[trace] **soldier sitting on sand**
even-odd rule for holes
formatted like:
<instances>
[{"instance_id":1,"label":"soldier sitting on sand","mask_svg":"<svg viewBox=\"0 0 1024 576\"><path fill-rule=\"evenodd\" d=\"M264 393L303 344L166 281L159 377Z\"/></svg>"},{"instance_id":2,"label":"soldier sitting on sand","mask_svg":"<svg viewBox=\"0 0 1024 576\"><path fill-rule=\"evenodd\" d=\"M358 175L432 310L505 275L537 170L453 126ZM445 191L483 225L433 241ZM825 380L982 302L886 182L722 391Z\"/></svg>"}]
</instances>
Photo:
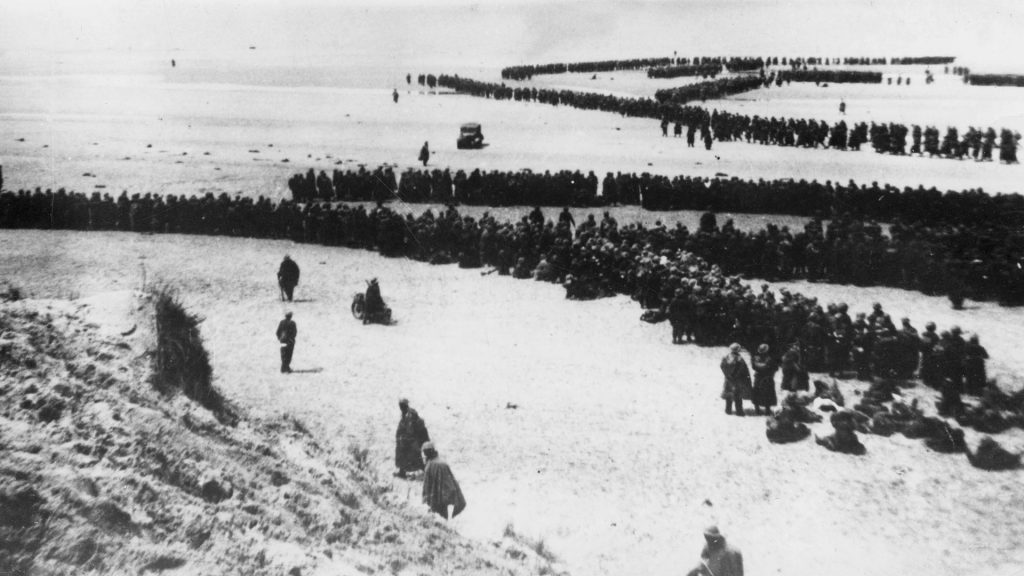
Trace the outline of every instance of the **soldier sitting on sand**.
<instances>
[{"instance_id":1,"label":"soldier sitting on sand","mask_svg":"<svg viewBox=\"0 0 1024 576\"><path fill-rule=\"evenodd\" d=\"M845 410L835 413L831 418L831 422L836 432L826 437L815 437L815 442L831 451L855 455L863 455L867 450L859 440L854 430L856 425L854 414Z\"/></svg>"}]
</instances>

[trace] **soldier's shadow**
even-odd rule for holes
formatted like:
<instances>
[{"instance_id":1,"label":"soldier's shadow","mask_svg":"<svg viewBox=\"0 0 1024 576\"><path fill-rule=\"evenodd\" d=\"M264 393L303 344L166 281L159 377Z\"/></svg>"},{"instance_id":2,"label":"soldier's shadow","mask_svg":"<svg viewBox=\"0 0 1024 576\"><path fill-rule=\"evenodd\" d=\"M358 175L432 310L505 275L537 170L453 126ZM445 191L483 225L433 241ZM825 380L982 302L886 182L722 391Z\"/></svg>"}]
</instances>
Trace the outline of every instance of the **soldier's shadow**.
<instances>
[{"instance_id":1,"label":"soldier's shadow","mask_svg":"<svg viewBox=\"0 0 1024 576\"><path fill-rule=\"evenodd\" d=\"M316 300L315 299L307 298L295 298L297 299L293 299L291 303L307 303L316 302Z\"/></svg>"},{"instance_id":2,"label":"soldier's shadow","mask_svg":"<svg viewBox=\"0 0 1024 576\"><path fill-rule=\"evenodd\" d=\"M321 367L312 368L296 369L292 370L292 373L297 374L310 374L321 373L324 369Z\"/></svg>"}]
</instances>

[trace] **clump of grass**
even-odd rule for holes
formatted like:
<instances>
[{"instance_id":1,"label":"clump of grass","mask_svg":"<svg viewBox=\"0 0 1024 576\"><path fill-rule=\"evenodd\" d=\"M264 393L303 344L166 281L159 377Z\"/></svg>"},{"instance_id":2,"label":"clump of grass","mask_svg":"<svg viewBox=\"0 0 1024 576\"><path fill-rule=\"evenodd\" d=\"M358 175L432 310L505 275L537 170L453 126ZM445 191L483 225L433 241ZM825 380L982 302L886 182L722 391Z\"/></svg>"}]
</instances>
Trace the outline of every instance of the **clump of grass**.
<instances>
[{"instance_id":1,"label":"clump of grass","mask_svg":"<svg viewBox=\"0 0 1024 576\"><path fill-rule=\"evenodd\" d=\"M8 284L0 289L0 301L9 302L15 302L23 299L24 295L18 287Z\"/></svg>"},{"instance_id":2,"label":"clump of grass","mask_svg":"<svg viewBox=\"0 0 1024 576\"><path fill-rule=\"evenodd\" d=\"M518 533L511 522L505 525L503 532L503 536L529 548L540 558L549 563L554 562L556 558L555 554L549 549L544 538L532 539Z\"/></svg>"},{"instance_id":3,"label":"clump of grass","mask_svg":"<svg viewBox=\"0 0 1024 576\"><path fill-rule=\"evenodd\" d=\"M172 290L165 286L154 290L157 339L154 376L156 386L163 391L180 390L189 398L210 410L223 423L232 424L238 420L212 385L212 368L199 331L199 325L203 319L188 312Z\"/></svg>"},{"instance_id":4,"label":"clump of grass","mask_svg":"<svg viewBox=\"0 0 1024 576\"><path fill-rule=\"evenodd\" d=\"M358 470L362 470L366 469L368 463L369 449L361 447L355 444L351 444L348 448L349 453L353 460Z\"/></svg>"}]
</instances>

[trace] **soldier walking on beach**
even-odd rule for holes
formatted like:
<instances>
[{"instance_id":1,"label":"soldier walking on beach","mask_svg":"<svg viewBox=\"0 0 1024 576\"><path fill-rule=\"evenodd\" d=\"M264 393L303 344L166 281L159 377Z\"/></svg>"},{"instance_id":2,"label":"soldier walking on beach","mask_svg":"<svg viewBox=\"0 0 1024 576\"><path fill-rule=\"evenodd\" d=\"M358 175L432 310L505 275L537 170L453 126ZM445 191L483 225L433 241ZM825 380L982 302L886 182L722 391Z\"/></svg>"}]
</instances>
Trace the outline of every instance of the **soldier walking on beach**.
<instances>
[{"instance_id":1,"label":"soldier walking on beach","mask_svg":"<svg viewBox=\"0 0 1024 576\"><path fill-rule=\"evenodd\" d=\"M423 470L424 464L421 452L422 447L425 443L430 441L429 435L424 422L415 409L410 408L408 399L402 398L399 402L401 416L396 433L395 464L398 470L393 475L400 478L405 478L408 473Z\"/></svg>"},{"instance_id":2,"label":"soldier walking on beach","mask_svg":"<svg viewBox=\"0 0 1024 576\"><path fill-rule=\"evenodd\" d=\"M432 442L427 442L421 447L427 463L425 468L423 489L422 494L424 503L428 505L429 509L447 520L456 516L466 507L466 502L460 487L447 463L441 460Z\"/></svg>"},{"instance_id":3,"label":"soldier walking on beach","mask_svg":"<svg viewBox=\"0 0 1024 576\"><path fill-rule=\"evenodd\" d=\"M297 328L296 324L292 319L292 312L285 313L285 318L280 322L275 333L280 344L281 366L281 373L291 373L292 371L290 366L297 336Z\"/></svg>"},{"instance_id":4,"label":"soldier walking on beach","mask_svg":"<svg viewBox=\"0 0 1024 576\"><path fill-rule=\"evenodd\" d=\"M420 151L419 155L419 159L423 164L424 167L427 166L428 160L429 162L430 153L428 145L428 142L425 141Z\"/></svg>"},{"instance_id":5,"label":"soldier walking on beach","mask_svg":"<svg viewBox=\"0 0 1024 576\"><path fill-rule=\"evenodd\" d=\"M393 89L393 93L392 95L394 103L398 103L399 97L399 93L398 95L397 89Z\"/></svg>"},{"instance_id":6,"label":"soldier walking on beach","mask_svg":"<svg viewBox=\"0 0 1024 576\"><path fill-rule=\"evenodd\" d=\"M701 553L701 564L689 572L687 576L744 576L742 553L736 548L727 544L725 538L716 526L710 526L704 532L706 544Z\"/></svg>"},{"instance_id":7,"label":"soldier walking on beach","mask_svg":"<svg viewBox=\"0 0 1024 576\"><path fill-rule=\"evenodd\" d=\"M289 255L285 255L283 260L280 265L277 276L281 293L281 297L282 301L286 300L290 302L293 300L294 287L298 284L300 275L300 270L297 264L291 259Z\"/></svg>"}]
</instances>

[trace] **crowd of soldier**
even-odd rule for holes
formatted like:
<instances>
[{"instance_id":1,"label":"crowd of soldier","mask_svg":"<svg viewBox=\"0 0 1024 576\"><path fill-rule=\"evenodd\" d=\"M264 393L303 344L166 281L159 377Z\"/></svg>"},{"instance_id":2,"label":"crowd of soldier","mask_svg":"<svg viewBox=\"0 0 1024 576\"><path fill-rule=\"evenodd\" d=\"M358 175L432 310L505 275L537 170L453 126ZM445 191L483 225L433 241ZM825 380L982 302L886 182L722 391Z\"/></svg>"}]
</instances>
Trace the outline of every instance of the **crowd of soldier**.
<instances>
[{"instance_id":1,"label":"crowd of soldier","mask_svg":"<svg viewBox=\"0 0 1024 576\"><path fill-rule=\"evenodd\" d=\"M877 152L906 156L907 134L911 133L913 143L909 153L943 158L960 159L970 156L981 161L991 160L995 143L993 127L983 131L971 127L961 140L957 128L949 127L945 137L940 143L937 129L931 126L922 131L918 125L911 131L900 123L876 124L872 134L868 124L861 122L849 128L843 119L829 127L825 121L754 116L714 110L710 112L705 108L683 103L701 99L710 99L754 89L771 83L772 77L745 76L721 79L665 90L658 90L655 99L621 97L616 95L526 87L514 87L453 76L440 75L437 84L468 95L503 100L528 101L615 113L625 116L660 119L663 135L667 135L666 125L673 123L687 127L688 143L692 146L692 135L699 129L707 149L711 140L726 141L743 141L757 144L859 151L862 145L870 143ZM1005 163L1017 163L1020 134L1003 128L999 140L1000 160Z\"/></svg>"},{"instance_id":2,"label":"crowd of soldier","mask_svg":"<svg viewBox=\"0 0 1024 576\"><path fill-rule=\"evenodd\" d=\"M891 188L821 185L814 183L765 183L627 174L607 175L602 184L602 200L654 208L697 209L808 214L808 208L819 208L816 215L833 218L826 227L818 217L798 232L771 225L753 232L738 231L729 223L721 227L704 224L694 234L679 224L666 232L678 248L692 252L732 273L767 279L795 279L896 287L949 295L956 307L966 298L998 301L1009 306L1024 303L1024 240L1020 226L1004 216L1022 211L1020 195L988 196L980 192L940 195L937 190L896 192ZM322 185L314 197L296 194L296 202L274 203L264 198L197 197L121 194L116 200L108 195L42 191L0 194L0 226L40 228L215 234L282 238L340 244L362 235L359 215L310 200L388 200L395 196L385 185L395 176L379 168L382 177L372 177L373 172L336 172L333 180L325 175L296 178ZM598 176L573 172L544 173L460 172L410 170L396 187L399 198L409 203L422 202L520 206L532 200L558 200L561 205L597 205ZM888 235L869 218L888 215L892 222ZM362 183L359 189L335 186L334 182Z\"/></svg>"},{"instance_id":3,"label":"crowd of soldier","mask_svg":"<svg viewBox=\"0 0 1024 576\"><path fill-rule=\"evenodd\" d=\"M821 306L815 299L782 290L777 296L764 286L758 294L729 271L735 263L750 265L756 256L731 254L719 266L698 255L714 253L714 246L736 232L729 226L718 227L712 213L703 216L700 229L691 235L685 227L645 226L637 223L621 226L607 213L599 223L592 215L577 225L568 209L561 212L557 222L545 218L539 207L516 223L498 221L487 213L478 220L460 214L452 205L436 216L430 209L419 216L403 216L381 204L369 211L362 205L311 203L301 206L288 200L275 205L265 200L208 195L200 199L138 197L90 202L83 194L5 194L5 216L22 225L164 232L187 232L281 238L331 245L374 249L387 257L405 257L434 264L457 263L464 268L492 267L500 275L562 283L569 299L587 299L618 294L633 295L645 309L670 320L673 340L714 346L736 341L751 349L766 343L782 364L784 380L790 369L841 373L854 368L860 376L909 377L918 363L909 361L910 348L900 344L900 331L909 332L909 322L898 331L880 307L852 321L843 304ZM968 365L966 355L946 356L935 366L946 367L937 379L922 367L922 379L958 397L968 373L975 374L967 387L973 391L982 377L964 367L962 378L951 366ZM805 236L827 238L850 224L834 225L818 234L816 220L805 227ZM952 338L958 352L963 349L954 332L940 335L938 346ZM786 239L786 230L771 230L770 235ZM838 267L846 270L857 256ZM60 208L42 218L48 207ZM947 405L956 405L951 395Z\"/></svg>"},{"instance_id":4,"label":"crowd of soldier","mask_svg":"<svg viewBox=\"0 0 1024 576\"><path fill-rule=\"evenodd\" d=\"M705 229L701 241L688 249L736 274L771 279L802 279L869 286L878 285L949 295L956 305L964 299L995 300L1008 305L1024 304L1024 282L1019 264L1024 257L1024 237L1015 214L1024 213L1024 199L1019 194L990 196L979 190L942 193L935 189L899 189L889 186L782 181L752 181L621 173L599 179L593 172L565 171L550 173L483 171L408 170L395 188L398 199L405 202L494 206L558 206L641 205L644 209L789 214L818 217L802 233L771 225L747 234L727 225L719 230ZM394 173L385 167L372 172L361 169L357 172L336 170L332 178L323 173L296 174L290 182L296 201L318 200L385 201L393 197ZM888 235L872 219L892 222ZM827 229L820 218L833 218Z\"/></svg>"}]
</instances>

